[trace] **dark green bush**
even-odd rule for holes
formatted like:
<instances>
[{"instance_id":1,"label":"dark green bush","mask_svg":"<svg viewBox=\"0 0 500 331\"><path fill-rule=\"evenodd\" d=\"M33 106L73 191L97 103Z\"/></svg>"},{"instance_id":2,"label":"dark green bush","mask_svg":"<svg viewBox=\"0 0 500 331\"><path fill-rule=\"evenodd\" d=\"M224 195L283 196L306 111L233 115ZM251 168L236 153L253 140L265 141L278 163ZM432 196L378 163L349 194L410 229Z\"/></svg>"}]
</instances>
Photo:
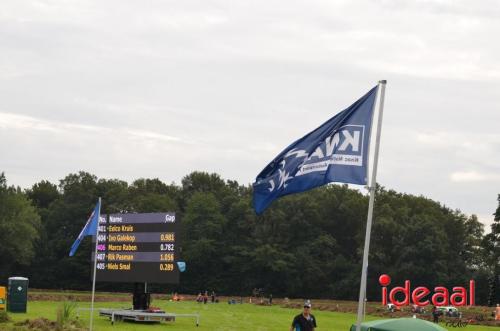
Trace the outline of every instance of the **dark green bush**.
<instances>
[{"instance_id":1,"label":"dark green bush","mask_svg":"<svg viewBox=\"0 0 500 331\"><path fill-rule=\"evenodd\" d=\"M0 310L0 323L5 323L10 321L10 318L6 311L2 310Z\"/></svg>"}]
</instances>

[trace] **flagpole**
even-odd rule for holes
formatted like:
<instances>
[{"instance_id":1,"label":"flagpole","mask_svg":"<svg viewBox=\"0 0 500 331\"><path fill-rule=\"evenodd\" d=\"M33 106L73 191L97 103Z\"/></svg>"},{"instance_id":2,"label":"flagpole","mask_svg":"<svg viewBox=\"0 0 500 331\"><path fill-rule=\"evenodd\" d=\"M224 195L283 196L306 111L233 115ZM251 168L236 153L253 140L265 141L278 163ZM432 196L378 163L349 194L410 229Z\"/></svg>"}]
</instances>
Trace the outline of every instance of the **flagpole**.
<instances>
[{"instance_id":1,"label":"flagpole","mask_svg":"<svg viewBox=\"0 0 500 331\"><path fill-rule=\"evenodd\" d=\"M374 156L373 169L370 183L368 188L370 193L365 240L363 257L361 281L359 295L357 316L356 331L361 331L361 324L363 320L363 313L366 295L368 260L372 223L376 186L376 179L381 131L383 112L385 89L387 81L385 80L380 80L378 86L378 93L380 96L376 138Z\"/></svg>"},{"instance_id":2,"label":"flagpole","mask_svg":"<svg viewBox=\"0 0 500 331\"><path fill-rule=\"evenodd\" d=\"M97 219L97 220L96 243L94 257L93 281L92 290L91 306L89 330L92 331L93 326L94 300L95 294L96 272L97 259L98 249L98 244L100 220L101 208L101 197L98 199L99 205Z\"/></svg>"}]
</instances>

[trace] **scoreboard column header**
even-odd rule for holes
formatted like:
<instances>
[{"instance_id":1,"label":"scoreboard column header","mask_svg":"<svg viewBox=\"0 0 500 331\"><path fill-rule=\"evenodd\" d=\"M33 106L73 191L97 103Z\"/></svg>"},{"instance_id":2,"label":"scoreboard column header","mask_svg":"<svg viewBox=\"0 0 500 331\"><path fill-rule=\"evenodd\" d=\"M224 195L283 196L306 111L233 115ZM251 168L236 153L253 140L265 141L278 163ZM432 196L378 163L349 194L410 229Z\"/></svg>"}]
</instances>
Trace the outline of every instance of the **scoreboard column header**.
<instances>
[{"instance_id":1,"label":"scoreboard column header","mask_svg":"<svg viewBox=\"0 0 500 331\"><path fill-rule=\"evenodd\" d=\"M143 213L117 214L109 214L109 225L118 224L132 224L151 223L155 223L172 224L176 223L176 216L174 212L170 212L166 213Z\"/></svg>"}]
</instances>

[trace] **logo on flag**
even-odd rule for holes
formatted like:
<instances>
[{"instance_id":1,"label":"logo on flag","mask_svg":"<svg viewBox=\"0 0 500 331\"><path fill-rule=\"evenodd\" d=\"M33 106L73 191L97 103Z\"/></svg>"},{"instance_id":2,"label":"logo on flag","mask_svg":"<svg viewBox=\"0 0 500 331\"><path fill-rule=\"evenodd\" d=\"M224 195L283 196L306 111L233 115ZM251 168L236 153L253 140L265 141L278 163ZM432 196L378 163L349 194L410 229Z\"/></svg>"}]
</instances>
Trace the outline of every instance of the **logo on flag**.
<instances>
[{"instance_id":1,"label":"logo on flag","mask_svg":"<svg viewBox=\"0 0 500 331\"><path fill-rule=\"evenodd\" d=\"M293 143L283 151L258 175L254 184L254 208L258 214L262 213L274 200L282 196L308 190L332 182L350 183L363 185L367 183L368 150L374 106L376 97L377 87L375 87L348 108L344 110L310 133Z\"/></svg>"}]
</instances>

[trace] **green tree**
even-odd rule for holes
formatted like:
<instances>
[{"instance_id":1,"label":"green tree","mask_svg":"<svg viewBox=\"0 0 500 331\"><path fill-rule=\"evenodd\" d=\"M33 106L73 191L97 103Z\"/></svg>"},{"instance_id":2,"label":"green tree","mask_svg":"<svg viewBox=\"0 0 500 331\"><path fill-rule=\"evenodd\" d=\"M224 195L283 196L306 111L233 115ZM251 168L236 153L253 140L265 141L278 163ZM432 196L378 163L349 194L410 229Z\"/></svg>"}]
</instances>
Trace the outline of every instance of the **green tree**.
<instances>
[{"instance_id":1,"label":"green tree","mask_svg":"<svg viewBox=\"0 0 500 331\"><path fill-rule=\"evenodd\" d=\"M160 179L142 178L129 183L118 179L99 179L86 171L67 175L57 186L45 181L38 183L24 193L17 189L7 187L4 176L0 177L2 197L13 196L32 203L42 220L41 227L35 227L34 238L41 237L30 250L37 252L32 262L24 266L12 263L9 270L30 276L33 286L44 288L89 289L91 238L84 239L75 257L68 258L69 248L85 223L99 196L103 198L102 213L174 211L181 225L180 243L182 259L187 262L187 271L181 275L181 283L174 290L195 293L201 290L215 290L220 294L250 294L253 288L261 288L275 296L331 298L351 300L357 298L365 230L368 196L345 185L328 185L303 193L284 197L276 201L261 215L257 216L252 207L252 188L210 173L194 172L184 177L180 185L163 183ZM368 300L378 300L380 296L379 275L386 272L392 276L395 284L399 284L405 279L411 279L419 285L430 287L440 284L455 286L472 278L477 280L477 303L487 300L487 289L482 285L498 268L498 235L489 235L484 239L483 228L474 215L468 217L457 210L451 210L438 202L419 196L404 194L378 186L377 190L368 279ZM127 290L127 285L99 283L98 288L110 290ZM6 200L0 200L0 220L9 219L10 209L2 209ZM158 287L163 291L174 286ZM496 227L492 233L499 234Z\"/></svg>"},{"instance_id":2,"label":"green tree","mask_svg":"<svg viewBox=\"0 0 500 331\"><path fill-rule=\"evenodd\" d=\"M223 270L221 257L224 256L222 252L223 244L223 231L226 221L220 210L220 205L213 194L197 192L192 195L186 206L186 210L182 223L182 232L181 241L183 249L183 258L188 261L189 271L185 273L186 278L192 282L191 287L194 291L202 289L217 288L223 287L223 283L218 276Z\"/></svg>"},{"instance_id":3,"label":"green tree","mask_svg":"<svg viewBox=\"0 0 500 331\"><path fill-rule=\"evenodd\" d=\"M47 257L51 256L50 245L51 247L50 237L47 229L48 217L51 204L60 199L61 195L56 185L42 179L42 181L33 185L30 189L26 190L26 194L32 202L41 218L41 225L38 229L38 240L34 241L35 251L35 257L32 264L27 267L22 273L30 277L32 286L42 287L46 288L47 287L45 279L47 275L46 270L51 268L47 263Z\"/></svg>"},{"instance_id":4,"label":"green tree","mask_svg":"<svg viewBox=\"0 0 500 331\"><path fill-rule=\"evenodd\" d=\"M131 212L156 212L177 211L179 210L178 206L179 190L175 185L166 185L158 179L138 179L133 182L129 188L129 207L127 210Z\"/></svg>"},{"instance_id":5,"label":"green tree","mask_svg":"<svg viewBox=\"0 0 500 331\"><path fill-rule=\"evenodd\" d=\"M469 269L473 270L477 270L481 268L483 263L482 255L483 251L481 246L484 235L484 225L478 219L476 215L472 215L465 221L464 232L463 249L460 253L464 261Z\"/></svg>"},{"instance_id":6,"label":"green tree","mask_svg":"<svg viewBox=\"0 0 500 331\"><path fill-rule=\"evenodd\" d=\"M56 185L49 182L50 181L42 180L42 181L33 185L32 188L27 190L26 194L32 202L34 206L38 209L47 209L53 201L60 197L60 194L58 190Z\"/></svg>"},{"instance_id":7,"label":"green tree","mask_svg":"<svg viewBox=\"0 0 500 331\"><path fill-rule=\"evenodd\" d=\"M497 199L499 204L494 214L494 221L491 225L491 232L484 237L483 241L484 255L485 263L490 275L489 280L489 288L488 305L492 306L500 302L500 193Z\"/></svg>"},{"instance_id":8,"label":"green tree","mask_svg":"<svg viewBox=\"0 0 500 331\"><path fill-rule=\"evenodd\" d=\"M21 190L13 187L8 187L4 173L0 173L0 255L2 258L0 261L0 277L4 279L20 267L30 265L35 255L35 247L34 243L38 238L38 232L40 225L40 217L28 199Z\"/></svg>"},{"instance_id":9,"label":"green tree","mask_svg":"<svg viewBox=\"0 0 500 331\"><path fill-rule=\"evenodd\" d=\"M46 254L43 258L44 269L38 270L37 279L41 280L43 284L50 284L51 288L55 283L60 288L88 289L90 278L90 262L91 242L90 237L84 238L74 257L69 257L69 250L72 244L85 224L97 201L98 196L103 193L99 191L97 177L84 171L76 174L70 174L60 181L59 187L62 196L50 205L47 218L44 222L44 227L47 234L46 243Z\"/></svg>"}]
</instances>

